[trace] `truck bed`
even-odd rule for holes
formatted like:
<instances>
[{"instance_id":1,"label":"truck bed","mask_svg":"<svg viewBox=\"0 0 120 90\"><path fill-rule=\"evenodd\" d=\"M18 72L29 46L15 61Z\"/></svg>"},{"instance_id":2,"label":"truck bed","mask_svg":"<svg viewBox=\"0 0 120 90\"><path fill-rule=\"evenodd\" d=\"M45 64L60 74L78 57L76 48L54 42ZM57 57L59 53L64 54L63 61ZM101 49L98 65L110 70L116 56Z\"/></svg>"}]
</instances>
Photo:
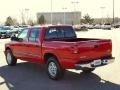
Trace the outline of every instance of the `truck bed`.
<instances>
[{"instance_id":1,"label":"truck bed","mask_svg":"<svg viewBox=\"0 0 120 90\"><path fill-rule=\"evenodd\" d=\"M78 63L88 61L95 60L108 57L111 57L112 48L112 44L110 39L100 39L84 38L75 38L73 39L52 39L45 41L45 43L47 46L48 47L55 47L52 49L55 49L61 58L62 59L71 59L65 62L69 63L74 62L74 63Z\"/></svg>"}]
</instances>

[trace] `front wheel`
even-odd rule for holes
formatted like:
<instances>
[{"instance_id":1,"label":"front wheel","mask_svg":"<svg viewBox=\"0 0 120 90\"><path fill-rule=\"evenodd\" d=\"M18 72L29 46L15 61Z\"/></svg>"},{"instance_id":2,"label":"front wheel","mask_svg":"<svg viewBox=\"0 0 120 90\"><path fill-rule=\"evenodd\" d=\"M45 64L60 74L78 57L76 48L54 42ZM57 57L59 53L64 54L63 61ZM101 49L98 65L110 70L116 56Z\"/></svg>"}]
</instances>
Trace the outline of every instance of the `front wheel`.
<instances>
[{"instance_id":1,"label":"front wheel","mask_svg":"<svg viewBox=\"0 0 120 90\"><path fill-rule=\"evenodd\" d=\"M17 61L17 60L13 55L12 51L8 49L7 51L6 49L6 59L7 63L9 66L13 66L16 65Z\"/></svg>"},{"instance_id":2,"label":"front wheel","mask_svg":"<svg viewBox=\"0 0 120 90\"><path fill-rule=\"evenodd\" d=\"M64 73L65 70L61 68L61 67L56 58L54 57L50 57L49 59L48 57L47 64L47 73L50 79L57 80L63 77Z\"/></svg>"}]
</instances>

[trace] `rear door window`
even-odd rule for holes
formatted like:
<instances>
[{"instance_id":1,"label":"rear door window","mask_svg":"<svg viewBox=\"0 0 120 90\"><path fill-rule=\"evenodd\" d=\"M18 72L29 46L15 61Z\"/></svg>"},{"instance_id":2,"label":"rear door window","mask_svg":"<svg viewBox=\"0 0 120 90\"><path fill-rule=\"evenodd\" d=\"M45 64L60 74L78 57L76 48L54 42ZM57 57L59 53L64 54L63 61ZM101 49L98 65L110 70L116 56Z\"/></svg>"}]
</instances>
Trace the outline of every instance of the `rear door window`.
<instances>
[{"instance_id":1,"label":"rear door window","mask_svg":"<svg viewBox=\"0 0 120 90\"><path fill-rule=\"evenodd\" d=\"M40 30L41 32L40 28L32 28L29 35L29 42L36 43L38 43L40 39Z\"/></svg>"}]
</instances>

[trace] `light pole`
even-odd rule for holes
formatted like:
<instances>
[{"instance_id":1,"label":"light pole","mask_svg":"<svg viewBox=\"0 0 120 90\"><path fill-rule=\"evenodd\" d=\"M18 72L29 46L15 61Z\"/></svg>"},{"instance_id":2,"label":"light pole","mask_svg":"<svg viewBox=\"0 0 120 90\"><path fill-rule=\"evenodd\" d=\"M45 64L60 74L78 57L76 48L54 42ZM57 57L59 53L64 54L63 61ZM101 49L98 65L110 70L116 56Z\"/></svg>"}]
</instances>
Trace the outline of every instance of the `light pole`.
<instances>
[{"instance_id":1,"label":"light pole","mask_svg":"<svg viewBox=\"0 0 120 90\"><path fill-rule=\"evenodd\" d=\"M100 6L101 12L101 23L102 25L104 20L102 19L104 19L103 16L103 11L105 8L103 5L101 8Z\"/></svg>"},{"instance_id":2,"label":"light pole","mask_svg":"<svg viewBox=\"0 0 120 90\"><path fill-rule=\"evenodd\" d=\"M114 0L113 1L113 25L115 21L114 18L114 5L115 7L114 3L115 5Z\"/></svg>"},{"instance_id":3,"label":"light pole","mask_svg":"<svg viewBox=\"0 0 120 90\"><path fill-rule=\"evenodd\" d=\"M51 25L53 22L53 16L52 5L52 0L51 1Z\"/></svg>"},{"instance_id":4,"label":"light pole","mask_svg":"<svg viewBox=\"0 0 120 90\"><path fill-rule=\"evenodd\" d=\"M26 24L28 24L28 13L30 9L26 8L25 10L26 16Z\"/></svg>"},{"instance_id":5,"label":"light pole","mask_svg":"<svg viewBox=\"0 0 120 90\"><path fill-rule=\"evenodd\" d=\"M74 24L77 18L76 17L76 5L80 3L77 1L73 1L71 2L74 6Z\"/></svg>"},{"instance_id":6,"label":"light pole","mask_svg":"<svg viewBox=\"0 0 120 90\"><path fill-rule=\"evenodd\" d=\"M62 8L64 11L64 16L63 14L64 18L64 24L66 24L66 19L65 10L68 8Z\"/></svg>"},{"instance_id":7,"label":"light pole","mask_svg":"<svg viewBox=\"0 0 120 90\"><path fill-rule=\"evenodd\" d=\"M21 14L21 24L24 25L25 23L25 16L23 8L20 12Z\"/></svg>"}]
</instances>

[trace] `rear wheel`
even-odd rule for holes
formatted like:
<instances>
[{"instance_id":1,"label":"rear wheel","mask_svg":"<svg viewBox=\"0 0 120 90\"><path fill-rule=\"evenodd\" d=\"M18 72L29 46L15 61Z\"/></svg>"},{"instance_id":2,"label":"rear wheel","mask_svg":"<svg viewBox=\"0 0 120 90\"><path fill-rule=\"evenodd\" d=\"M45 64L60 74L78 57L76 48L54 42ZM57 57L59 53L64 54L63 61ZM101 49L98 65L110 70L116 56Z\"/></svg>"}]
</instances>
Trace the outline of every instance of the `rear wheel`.
<instances>
[{"instance_id":1,"label":"rear wheel","mask_svg":"<svg viewBox=\"0 0 120 90\"><path fill-rule=\"evenodd\" d=\"M90 73L96 69L94 68L84 68L81 70L85 73Z\"/></svg>"},{"instance_id":2,"label":"rear wheel","mask_svg":"<svg viewBox=\"0 0 120 90\"><path fill-rule=\"evenodd\" d=\"M49 59L48 57L47 64L47 73L50 79L57 80L63 77L65 70L61 68L61 67L56 58L54 57L50 57Z\"/></svg>"},{"instance_id":3,"label":"rear wheel","mask_svg":"<svg viewBox=\"0 0 120 90\"><path fill-rule=\"evenodd\" d=\"M12 51L9 49L7 50L6 51L6 61L9 66L13 66L16 65L17 61L17 60L13 55Z\"/></svg>"}]
</instances>

